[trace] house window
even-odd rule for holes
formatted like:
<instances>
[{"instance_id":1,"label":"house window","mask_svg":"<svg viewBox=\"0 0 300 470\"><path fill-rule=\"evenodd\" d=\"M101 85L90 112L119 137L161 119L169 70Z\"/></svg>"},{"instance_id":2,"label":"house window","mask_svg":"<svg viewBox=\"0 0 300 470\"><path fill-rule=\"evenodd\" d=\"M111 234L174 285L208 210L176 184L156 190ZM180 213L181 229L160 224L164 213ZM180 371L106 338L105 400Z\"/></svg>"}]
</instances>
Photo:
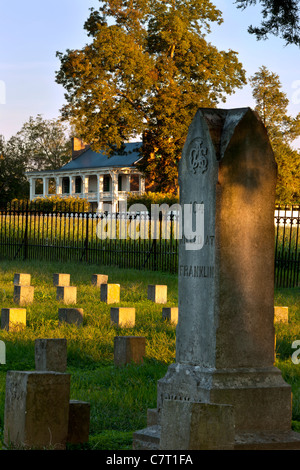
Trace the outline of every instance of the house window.
<instances>
[{"instance_id":1,"label":"house window","mask_svg":"<svg viewBox=\"0 0 300 470\"><path fill-rule=\"evenodd\" d=\"M35 194L38 195L42 195L43 193L43 180L41 178L37 178L35 181Z\"/></svg>"},{"instance_id":2,"label":"house window","mask_svg":"<svg viewBox=\"0 0 300 470\"><path fill-rule=\"evenodd\" d=\"M109 192L110 190L110 181L111 179L109 175L104 175L103 182L103 191L105 192Z\"/></svg>"},{"instance_id":3,"label":"house window","mask_svg":"<svg viewBox=\"0 0 300 470\"><path fill-rule=\"evenodd\" d=\"M70 181L68 177L64 177L62 180L62 193L65 194L69 194L70 192Z\"/></svg>"},{"instance_id":4,"label":"house window","mask_svg":"<svg viewBox=\"0 0 300 470\"><path fill-rule=\"evenodd\" d=\"M130 191L139 191L139 175L137 174L133 174L131 175L130 184Z\"/></svg>"},{"instance_id":5,"label":"house window","mask_svg":"<svg viewBox=\"0 0 300 470\"><path fill-rule=\"evenodd\" d=\"M122 191L122 175L119 175L118 178L118 191Z\"/></svg>"},{"instance_id":6,"label":"house window","mask_svg":"<svg viewBox=\"0 0 300 470\"><path fill-rule=\"evenodd\" d=\"M54 178L49 178L48 183L48 194L54 195L55 193L56 195L56 182Z\"/></svg>"},{"instance_id":7,"label":"house window","mask_svg":"<svg viewBox=\"0 0 300 470\"><path fill-rule=\"evenodd\" d=\"M78 175L75 179L75 193L77 193L77 194L82 192L82 178L79 176Z\"/></svg>"}]
</instances>

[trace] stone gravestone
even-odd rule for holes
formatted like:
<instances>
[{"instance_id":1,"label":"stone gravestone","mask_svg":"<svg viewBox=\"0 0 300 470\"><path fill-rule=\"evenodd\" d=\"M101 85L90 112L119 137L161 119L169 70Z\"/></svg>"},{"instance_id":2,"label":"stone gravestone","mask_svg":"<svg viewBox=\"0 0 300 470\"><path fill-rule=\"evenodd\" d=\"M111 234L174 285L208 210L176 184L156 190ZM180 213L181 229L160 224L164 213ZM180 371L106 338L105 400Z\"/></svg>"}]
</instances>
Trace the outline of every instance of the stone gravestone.
<instances>
[{"instance_id":1,"label":"stone gravestone","mask_svg":"<svg viewBox=\"0 0 300 470\"><path fill-rule=\"evenodd\" d=\"M120 327L126 327L131 328L135 326L135 321L136 315L135 308L122 307L118 307L116 308L112 307L110 312L111 324Z\"/></svg>"},{"instance_id":2,"label":"stone gravestone","mask_svg":"<svg viewBox=\"0 0 300 470\"><path fill-rule=\"evenodd\" d=\"M6 378L5 407L4 414L4 447L24 450L28 449L39 450L45 450L49 449L58 450L62 450L66 448L68 432L69 405L70 393L70 375L58 372L24 371L8 371Z\"/></svg>"},{"instance_id":3,"label":"stone gravestone","mask_svg":"<svg viewBox=\"0 0 300 470\"><path fill-rule=\"evenodd\" d=\"M120 285L118 284L101 284L100 287L100 298L102 302L104 302L108 304L115 303L119 303L120 301Z\"/></svg>"},{"instance_id":4,"label":"stone gravestone","mask_svg":"<svg viewBox=\"0 0 300 470\"><path fill-rule=\"evenodd\" d=\"M116 336L114 339L114 362L115 366L123 366L127 364L134 363L142 363L145 355L146 345L146 338L141 336Z\"/></svg>"},{"instance_id":5,"label":"stone gravestone","mask_svg":"<svg viewBox=\"0 0 300 470\"><path fill-rule=\"evenodd\" d=\"M83 325L84 317L84 310L81 308L60 308L59 307L58 312L59 325L64 324L62 323L73 324L79 326Z\"/></svg>"},{"instance_id":6,"label":"stone gravestone","mask_svg":"<svg viewBox=\"0 0 300 470\"><path fill-rule=\"evenodd\" d=\"M103 284L107 284L108 282L108 275L100 274L93 274L91 280L92 285L98 287L102 286L100 285Z\"/></svg>"},{"instance_id":7,"label":"stone gravestone","mask_svg":"<svg viewBox=\"0 0 300 470\"><path fill-rule=\"evenodd\" d=\"M274 319L275 323L279 322L288 323L289 319L289 311L288 307L275 306L274 309Z\"/></svg>"},{"instance_id":8,"label":"stone gravestone","mask_svg":"<svg viewBox=\"0 0 300 470\"><path fill-rule=\"evenodd\" d=\"M60 286L66 286L64 287L70 286L70 274L62 273L54 273L53 276L53 284L55 287Z\"/></svg>"},{"instance_id":9,"label":"stone gravestone","mask_svg":"<svg viewBox=\"0 0 300 470\"><path fill-rule=\"evenodd\" d=\"M176 417L164 407L164 400L170 410L170 400L176 401L177 413L181 405L183 429L187 428L189 417L184 411L187 403L230 405L234 408L234 449L259 449L300 448L300 434L291 431L291 388L283 379L280 372L274 365L274 211L276 176L276 164L266 131L258 115L249 108L231 110L199 109L189 129L179 168L180 202L184 215L182 219L182 237L179 248L178 305L179 315L176 333L176 362L169 367L166 375L157 383L157 397L156 424L134 434L133 445L134 449L170 449L173 436L161 438L161 429L176 429ZM194 231L201 208L204 209L204 231ZM191 211L193 231L187 224L186 211ZM176 442L179 450L181 436L177 435ZM201 441L197 448L194 441L193 448L203 449ZM219 444L214 442L210 448L216 448ZM233 425L229 419L230 432Z\"/></svg>"},{"instance_id":10,"label":"stone gravestone","mask_svg":"<svg viewBox=\"0 0 300 470\"><path fill-rule=\"evenodd\" d=\"M20 285L27 286L31 286L31 274L23 273L15 273L14 275L14 279L13 281L14 285Z\"/></svg>"},{"instance_id":11,"label":"stone gravestone","mask_svg":"<svg viewBox=\"0 0 300 470\"><path fill-rule=\"evenodd\" d=\"M18 331L23 328L26 327L26 316L27 318L26 308L5 308L1 309L1 328L10 331Z\"/></svg>"},{"instance_id":12,"label":"stone gravestone","mask_svg":"<svg viewBox=\"0 0 300 470\"><path fill-rule=\"evenodd\" d=\"M69 413L68 428L67 443L74 444L80 444L88 442L89 438L90 420L90 403L77 400L70 400L69 405Z\"/></svg>"},{"instance_id":13,"label":"stone gravestone","mask_svg":"<svg viewBox=\"0 0 300 470\"><path fill-rule=\"evenodd\" d=\"M15 303L21 306L27 305L32 303L34 299L34 286L20 285L14 285L13 300Z\"/></svg>"},{"instance_id":14,"label":"stone gravestone","mask_svg":"<svg viewBox=\"0 0 300 470\"><path fill-rule=\"evenodd\" d=\"M77 287L75 286L57 286L56 289L57 289L56 294L56 300L61 301L65 304L76 304L77 302Z\"/></svg>"},{"instance_id":15,"label":"stone gravestone","mask_svg":"<svg viewBox=\"0 0 300 470\"><path fill-rule=\"evenodd\" d=\"M47 371L66 372L67 366L67 340L64 338L39 338L35 340L35 366L36 370L43 371Z\"/></svg>"},{"instance_id":16,"label":"stone gravestone","mask_svg":"<svg viewBox=\"0 0 300 470\"><path fill-rule=\"evenodd\" d=\"M178 307L164 307L162 310L162 317L163 319L168 321L173 324L176 325L178 321Z\"/></svg>"}]
</instances>

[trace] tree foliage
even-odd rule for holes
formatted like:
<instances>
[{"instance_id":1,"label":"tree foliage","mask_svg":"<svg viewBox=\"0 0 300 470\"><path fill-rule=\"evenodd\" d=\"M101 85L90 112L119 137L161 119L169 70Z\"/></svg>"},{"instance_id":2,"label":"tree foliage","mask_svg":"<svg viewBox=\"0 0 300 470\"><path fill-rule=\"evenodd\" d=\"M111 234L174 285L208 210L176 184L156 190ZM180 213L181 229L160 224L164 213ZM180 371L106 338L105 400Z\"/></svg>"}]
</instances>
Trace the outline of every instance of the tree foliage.
<instances>
[{"instance_id":1,"label":"tree foliage","mask_svg":"<svg viewBox=\"0 0 300 470\"><path fill-rule=\"evenodd\" d=\"M160 206L164 204L168 205L170 207L176 204L179 204L179 197L171 192L170 193L162 192L164 193L156 192L152 192L148 191L142 195L129 194L127 199L127 203L128 209L132 206L136 204L140 204L145 206L149 212L150 215L151 211L151 205L158 205Z\"/></svg>"},{"instance_id":2,"label":"tree foliage","mask_svg":"<svg viewBox=\"0 0 300 470\"><path fill-rule=\"evenodd\" d=\"M18 154L16 151L18 144L18 140L12 137L7 143L2 135L0 138L0 207L16 197L22 198L24 197L28 197L29 193L29 184L25 177L25 162L21 159L18 158Z\"/></svg>"},{"instance_id":3,"label":"tree foliage","mask_svg":"<svg viewBox=\"0 0 300 470\"><path fill-rule=\"evenodd\" d=\"M35 118L30 117L28 121L24 123L21 129L15 136L19 143L18 150L19 158L26 162L26 168L28 171L57 169L70 160L71 156L71 141L68 127L62 123L60 119L44 119L39 113Z\"/></svg>"},{"instance_id":4,"label":"tree foliage","mask_svg":"<svg viewBox=\"0 0 300 470\"><path fill-rule=\"evenodd\" d=\"M30 117L28 121L24 123L20 131L16 135L5 141L4 137L0 136L0 202L8 202L15 198L29 198L29 184L25 175L26 171L57 169L70 160L71 156L71 141L67 131L67 126L58 119L48 120L43 118L38 114L36 118Z\"/></svg>"},{"instance_id":5,"label":"tree foliage","mask_svg":"<svg viewBox=\"0 0 300 470\"><path fill-rule=\"evenodd\" d=\"M260 3L262 7L262 21L260 27L251 25L248 29L249 33L256 35L258 40L267 39L269 34L278 36L284 39L287 45L290 44L300 45L300 9L299 0L236 0L238 7L244 9L251 5L254 5Z\"/></svg>"},{"instance_id":6,"label":"tree foliage","mask_svg":"<svg viewBox=\"0 0 300 470\"><path fill-rule=\"evenodd\" d=\"M237 88L245 85L245 73L234 51L220 51L206 40L211 23L222 23L221 13L210 0L106 0L100 2L99 10L92 10L84 26L92 42L80 50L67 50L65 54L57 52L61 65L55 80L65 88L66 103L62 110L62 116L70 121L79 136L96 150L106 149L108 154L112 146L120 147L124 141L143 136L143 159L139 167L156 190L175 190L177 183L177 166L190 123L198 107L215 107Z\"/></svg>"},{"instance_id":7,"label":"tree foliage","mask_svg":"<svg viewBox=\"0 0 300 470\"><path fill-rule=\"evenodd\" d=\"M287 109L289 102L285 93L281 90L282 86L278 75L270 71L263 65L250 79L250 83L252 87L252 93L256 103L255 109L260 116L267 130L274 152L278 168L277 194L276 192L277 202L289 203L294 202L300 202L300 152L294 149L292 145L295 139L300 136L300 112L295 118L288 115Z\"/></svg>"}]
</instances>

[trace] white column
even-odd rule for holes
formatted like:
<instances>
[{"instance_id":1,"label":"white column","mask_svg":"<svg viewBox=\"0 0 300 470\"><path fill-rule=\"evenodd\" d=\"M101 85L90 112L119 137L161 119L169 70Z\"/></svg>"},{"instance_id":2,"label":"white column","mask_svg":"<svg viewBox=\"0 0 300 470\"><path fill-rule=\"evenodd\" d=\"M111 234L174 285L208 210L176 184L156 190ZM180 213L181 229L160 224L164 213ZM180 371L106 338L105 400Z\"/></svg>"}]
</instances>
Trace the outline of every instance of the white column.
<instances>
[{"instance_id":1,"label":"white column","mask_svg":"<svg viewBox=\"0 0 300 470\"><path fill-rule=\"evenodd\" d=\"M83 186L83 197L88 197L89 185L89 177L84 175L82 176Z\"/></svg>"},{"instance_id":2,"label":"white column","mask_svg":"<svg viewBox=\"0 0 300 470\"><path fill-rule=\"evenodd\" d=\"M103 208L103 175L97 175L97 210L100 212L102 212Z\"/></svg>"},{"instance_id":3,"label":"white column","mask_svg":"<svg viewBox=\"0 0 300 470\"><path fill-rule=\"evenodd\" d=\"M145 179L141 174L139 177L139 193L142 194L145 192Z\"/></svg>"},{"instance_id":4,"label":"white column","mask_svg":"<svg viewBox=\"0 0 300 470\"><path fill-rule=\"evenodd\" d=\"M44 198L47 194L47 187L48 179L45 177L43 177L43 196Z\"/></svg>"},{"instance_id":5,"label":"white column","mask_svg":"<svg viewBox=\"0 0 300 470\"><path fill-rule=\"evenodd\" d=\"M75 193L75 176L71 176L69 177L70 179L70 192L69 190L70 195L74 195Z\"/></svg>"},{"instance_id":6,"label":"white column","mask_svg":"<svg viewBox=\"0 0 300 470\"><path fill-rule=\"evenodd\" d=\"M35 180L34 178L30 178L29 180L30 196L30 201L33 200L35 192Z\"/></svg>"},{"instance_id":7,"label":"white column","mask_svg":"<svg viewBox=\"0 0 300 470\"><path fill-rule=\"evenodd\" d=\"M117 172L113 172L112 174L111 172L112 190L111 188L112 202L112 212L117 212L118 198L118 174Z\"/></svg>"},{"instance_id":8,"label":"white column","mask_svg":"<svg viewBox=\"0 0 300 470\"><path fill-rule=\"evenodd\" d=\"M130 184L131 176L129 173L128 175L124 175L124 180L123 178L124 184L124 191L129 192L130 192Z\"/></svg>"},{"instance_id":9,"label":"white column","mask_svg":"<svg viewBox=\"0 0 300 470\"><path fill-rule=\"evenodd\" d=\"M57 195L61 195L62 193L62 178L60 177L56 177L56 193Z\"/></svg>"}]
</instances>

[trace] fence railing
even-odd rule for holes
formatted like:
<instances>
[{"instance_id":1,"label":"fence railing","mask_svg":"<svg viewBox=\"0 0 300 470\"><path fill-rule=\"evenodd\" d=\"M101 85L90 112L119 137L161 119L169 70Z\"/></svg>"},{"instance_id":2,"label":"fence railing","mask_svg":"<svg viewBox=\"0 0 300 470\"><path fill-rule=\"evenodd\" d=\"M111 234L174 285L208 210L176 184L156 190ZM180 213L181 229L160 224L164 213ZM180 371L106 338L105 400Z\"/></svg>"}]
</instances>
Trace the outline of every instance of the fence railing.
<instances>
[{"instance_id":1,"label":"fence railing","mask_svg":"<svg viewBox=\"0 0 300 470\"><path fill-rule=\"evenodd\" d=\"M275 287L298 287L300 282L300 277L299 273L300 269L300 205L294 205L290 206L277 206L275 210Z\"/></svg>"},{"instance_id":2,"label":"fence railing","mask_svg":"<svg viewBox=\"0 0 300 470\"><path fill-rule=\"evenodd\" d=\"M148 214L101 214L94 212L75 211L76 207L68 208L52 211L31 203L30 205L16 208L16 206L0 208L0 258L41 260L65 262L74 261L142 270L153 270L177 273L178 265L178 236L179 216L172 212L168 215L167 225L161 218L153 224ZM277 206L274 213L275 233L275 287L299 287L300 253L300 206Z\"/></svg>"}]
</instances>

